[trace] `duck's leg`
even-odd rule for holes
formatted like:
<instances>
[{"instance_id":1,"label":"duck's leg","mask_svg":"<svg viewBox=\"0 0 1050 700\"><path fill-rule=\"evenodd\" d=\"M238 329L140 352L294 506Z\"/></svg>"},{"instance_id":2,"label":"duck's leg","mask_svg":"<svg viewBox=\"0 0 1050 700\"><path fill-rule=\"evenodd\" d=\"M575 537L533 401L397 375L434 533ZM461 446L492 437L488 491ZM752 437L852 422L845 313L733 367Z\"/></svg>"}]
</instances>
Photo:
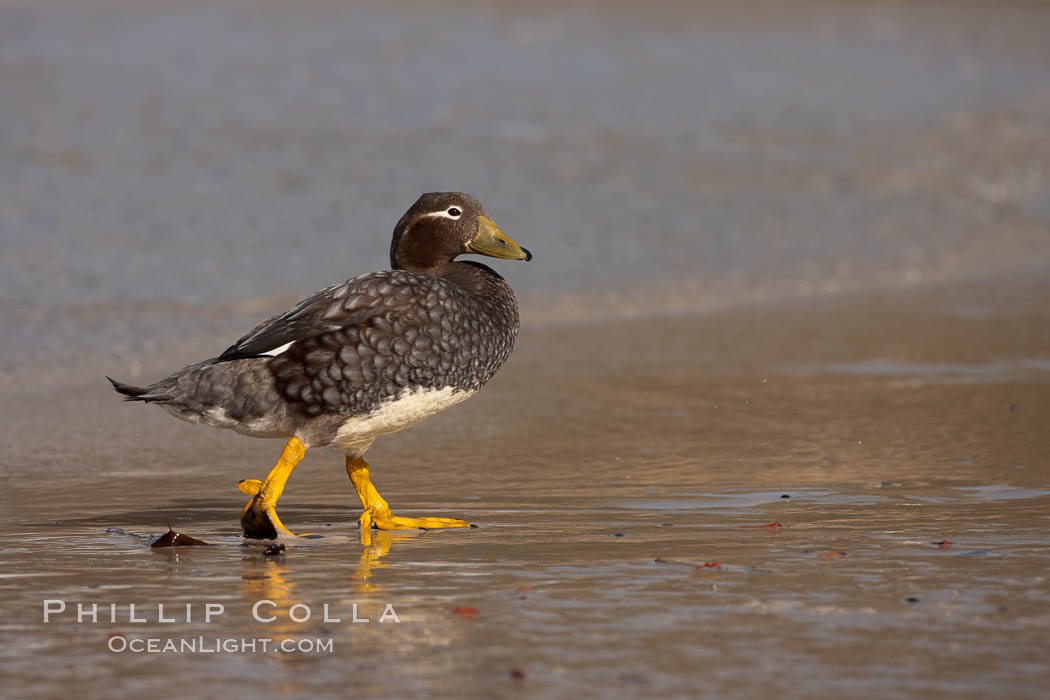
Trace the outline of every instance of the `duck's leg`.
<instances>
[{"instance_id":1,"label":"duck's leg","mask_svg":"<svg viewBox=\"0 0 1050 700\"><path fill-rule=\"evenodd\" d=\"M393 516L387 503L378 492L370 480L368 463L363 458L347 456L346 461L347 472L358 494L364 510L358 521L359 527L365 529L373 526L380 530L419 529L434 529L464 527L478 527L462 520L432 517L412 518Z\"/></svg>"},{"instance_id":2,"label":"duck's leg","mask_svg":"<svg viewBox=\"0 0 1050 700\"><path fill-rule=\"evenodd\" d=\"M306 448L297 437L293 437L286 443L280 458L265 480L261 481L252 479L243 480L237 485L240 491L253 497L242 511L241 522L245 537L252 539L277 539L280 535L295 537L283 524L277 516L275 508L278 500L292 471L305 455Z\"/></svg>"}]
</instances>

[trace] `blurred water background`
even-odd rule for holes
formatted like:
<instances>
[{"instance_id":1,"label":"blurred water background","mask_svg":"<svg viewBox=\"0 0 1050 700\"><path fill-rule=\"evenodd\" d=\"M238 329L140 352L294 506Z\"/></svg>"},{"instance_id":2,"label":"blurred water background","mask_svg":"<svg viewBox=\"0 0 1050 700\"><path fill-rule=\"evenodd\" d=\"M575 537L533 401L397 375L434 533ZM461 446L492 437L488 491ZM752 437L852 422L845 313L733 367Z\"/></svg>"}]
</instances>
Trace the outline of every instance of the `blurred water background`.
<instances>
[{"instance_id":1,"label":"blurred water background","mask_svg":"<svg viewBox=\"0 0 1050 700\"><path fill-rule=\"evenodd\" d=\"M636 3L369 2L43 2L4 2L0 27L0 312L5 326L0 351L10 372L14 356L66 349L140 348L137 335L169 343L193 329L163 315L176 305L199 309L261 299L267 310L321 287L386 265L388 232L420 191L465 190L478 196L504 230L536 252L536 265L507 271L534 317L563 318L705 310L740 303L775 303L860 289L903 287L928 281L1046 270L1050 262L1050 95L1047 8L1041 3L874 2ZM120 327L130 313L150 317L133 329Z\"/></svg>"}]
</instances>

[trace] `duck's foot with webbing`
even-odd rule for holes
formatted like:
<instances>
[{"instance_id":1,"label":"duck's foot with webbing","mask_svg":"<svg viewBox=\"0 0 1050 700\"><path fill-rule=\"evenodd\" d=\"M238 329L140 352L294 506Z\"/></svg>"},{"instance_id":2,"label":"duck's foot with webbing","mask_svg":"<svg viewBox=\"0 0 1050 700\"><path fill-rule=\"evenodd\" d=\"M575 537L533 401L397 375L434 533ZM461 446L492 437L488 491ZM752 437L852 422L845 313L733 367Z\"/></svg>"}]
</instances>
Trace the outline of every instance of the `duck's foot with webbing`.
<instances>
[{"instance_id":1,"label":"duck's foot with webbing","mask_svg":"<svg viewBox=\"0 0 1050 700\"><path fill-rule=\"evenodd\" d=\"M395 516L391 512L389 506L376 489L370 480L368 463L363 458L347 456L346 461L346 470L358 494L364 509L358 521L359 527L365 529L372 527L381 530L432 529L478 527L463 520L437 517L426 517L412 518Z\"/></svg>"}]
</instances>

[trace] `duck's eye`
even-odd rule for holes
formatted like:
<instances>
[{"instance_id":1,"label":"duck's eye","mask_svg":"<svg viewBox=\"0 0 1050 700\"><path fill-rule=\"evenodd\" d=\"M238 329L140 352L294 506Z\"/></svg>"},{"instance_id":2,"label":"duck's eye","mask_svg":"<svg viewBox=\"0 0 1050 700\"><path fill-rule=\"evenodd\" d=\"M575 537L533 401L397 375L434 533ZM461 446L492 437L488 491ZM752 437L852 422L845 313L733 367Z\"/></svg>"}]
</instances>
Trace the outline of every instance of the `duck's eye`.
<instances>
[{"instance_id":1,"label":"duck's eye","mask_svg":"<svg viewBox=\"0 0 1050 700\"><path fill-rule=\"evenodd\" d=\"M462 215L462 211L456 207L450 207L446 212L451 218L458 219Z\"/></svg>"}]
</instances>

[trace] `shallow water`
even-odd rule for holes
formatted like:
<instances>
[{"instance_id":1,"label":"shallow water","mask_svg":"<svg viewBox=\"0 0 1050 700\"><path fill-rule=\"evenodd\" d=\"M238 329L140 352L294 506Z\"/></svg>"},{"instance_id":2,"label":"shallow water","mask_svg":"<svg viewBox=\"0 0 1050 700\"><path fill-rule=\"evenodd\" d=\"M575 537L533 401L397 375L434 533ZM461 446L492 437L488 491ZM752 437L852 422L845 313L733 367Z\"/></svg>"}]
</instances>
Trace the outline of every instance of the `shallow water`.
<instances>
[{"instance_id":1,"label":"shallow water","mask_svg":"<svg viewBox=\"0 0 1050 700\"><path fill-rule=\"evenodd\" d=\"M1048 591L1045 493L1014 502L965 498L946 506L919 499L940 489L874 488L834 499L812 501L804 492L778 503L697 510L676 501L638 513L635 498L592 504L572 498L519 503L434 501L485 523L470 533L376 533L330 545L323 541L271 558L221 535L230 528L204 507L176 506L191 520L178 524L219 544L213 548L153 552L135 537L100 532L102 523L65 524L62 544L31 529L8 555L34 583L34 594L9 630L21 650L5 659L9 688L23 694L58 694L75 682L121 694L163 692L176 677L184 693L200 689L212 696L261 692L268 695L335 694L343 688L365 695L506 693L518 685L538 695L641 693L755 695L786 689L784 695L891 695L922 690L969 695L1024 695L1045 672ZM139 654L106 652L107 638L112 634L147 639L233 638L331 640L338 664L326 653ZM118 604L118 623L109 625L104 605L100 624L76 624L66 614L43 626L39 596L57 599ZM345 528L346 509L330 504L310 504L308 520L332 518ZM44 680L34 652L70 664ZM309 605L312 618L300 624L288 620L291 605ZM209 624L202 623L205 603L221 603L225 612ZM46 572L34 571L33 551L48 551ZM377 622L387 603L394 607L401 623ZM7 599L28 582L2 579ZM136 603L144 624L129 624L127 603ZM259 614L273 622L254 622L252 605L269 599ZM164 603L171 624L157 623L157 603ZM306 507L285 509L302 522ZM184 623L186 602L193 604L191 623ZM784 528L754 528L775 519Z\"/></svg>"},{"instance_id":2,"label":"shallow water","mask_svg":"<svg viewBox=\"0 0 1050 700\"><path fill-rule=\"evenodd\" d=\"M33 2L0 7L0 370L4 553L0 561L0 668L11 697L182 695L208 697L508 697L1041 697L1050 679L1050 174L1047 9L1039 3L699 3L512 6L500 3L250 3ZM272 557L238 539L239 479L265 476L280 446L181 423L154 409L119 402L101 375L144 381L224 348L245 329L314 289L385 264L387 230L420 190L469 189L508 232L537 255L530 265L499 265L521 296L524 328L511 362L476 398L370 450L374 481L398 514L463 516L481 527L472 531L359 533L357 502L337 453L311 452L290 480L280 511L290 528L319 535ZM143 654L109 648L144 641L291 640L313 651ZM166 523L213 546L151 551ZM99 623L76 622L76 604L100 602ZM45 600L65 601L66 611L43 623ZM401 621L378 622L388 603ZM205 623L208 603L224 609Z\"/></svg>"}]
</instances>

